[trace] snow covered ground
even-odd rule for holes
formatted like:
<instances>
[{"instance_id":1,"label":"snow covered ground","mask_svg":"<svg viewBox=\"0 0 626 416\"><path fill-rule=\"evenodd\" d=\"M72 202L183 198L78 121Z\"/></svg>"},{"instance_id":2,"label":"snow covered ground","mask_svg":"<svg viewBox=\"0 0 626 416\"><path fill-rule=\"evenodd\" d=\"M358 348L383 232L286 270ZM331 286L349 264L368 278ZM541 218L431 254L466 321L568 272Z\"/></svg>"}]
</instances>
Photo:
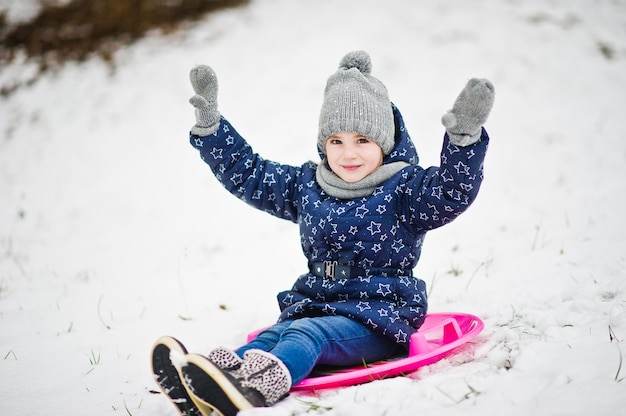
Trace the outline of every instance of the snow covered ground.
<instances>
[{"instance_id":1,"label":"snow covered ground","mask_svg":"<svg viewBox=\"0 0 626 416\"><path fill-rule=\"evenodd\" d=\"M254 0L249 7L216 13L190 29L165 37L154 35L119 52L115 71L98 60L71 65L0 102L0 415L175 415L175 410L156 389L150 373L149 354L153 341L162 334L175 335L193 351L204 352L218 345L238 346L248 331L275 321L278 310L274 297L306 269L296 226L250 209L224 191L188 143L187 133L194 121L187 72L198 63L212 64L220 79L220 110L264 157L295 165L316 157L315 140L324 84L346 51L365 48L372 56L373 73L386 83L393 100L402 111L425 167L437 163L443 130L440 119L470 76L487 77L496 85L496 102L487 127L492 139L486 163L486 179L476 204L454 223L429 234L416 273L429 283L431 311L463 311L482 316L487 328L467 349L411 375L323 393L318 397L293 395L273 408L250 411L248 415L492 415L619 415L626 404L626 246L624 210L626 193L626 4L625 0L477 1L333 1ZM0 68L0 84L29 75L33 68L23 63Z\"/></svg>"}]
</instances>

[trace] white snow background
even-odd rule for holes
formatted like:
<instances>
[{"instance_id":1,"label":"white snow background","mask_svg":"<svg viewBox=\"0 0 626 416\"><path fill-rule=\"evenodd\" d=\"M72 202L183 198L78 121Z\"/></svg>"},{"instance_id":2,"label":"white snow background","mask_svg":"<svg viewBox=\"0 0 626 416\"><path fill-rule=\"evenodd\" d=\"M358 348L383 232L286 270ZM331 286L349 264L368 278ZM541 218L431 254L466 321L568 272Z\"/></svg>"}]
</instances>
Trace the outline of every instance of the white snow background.
<instances>
[{"instance_id":1,"label":"white snow background","mask_svg":"<svg viewBox=\"0 0 626 416\"><path fill-rule=\"evenodd\" d=\"M156 388L149 366L151 345L163 333L179 337L192 352L207 352L218 345L238 346L248 331L273 323L279 313L274 294L289 287L306 268L296 225L253 210L223 190L188 142L188 131L194 122L188 71L198 63L211 64L220 79L219 108L258 152L268 159L294 164L316 159L317 120L326 80L347 51L363 48L371 54L374 75L386 83L392 99L401 109L425 167L437 164L444 130L439 121L470 77L488 77L496 87L496 102L486 127L491 137L483 186L475 204L455 222L429 234L416 273L429 284L431 311L462 311L482 316L487 328L459 353L410 375L322 393L318 396L293 395L272 408L244 412L249 415L551 415L618 415L626 412L626 239L625 235L626 167L626 2L614 0L488 1L254 0L249 7L220 12L167 37L156 33L116 54L115 71L97 59L71 65L0 101L0 415L176 415L176 411ZM34 67L19 62L0 69L1 84L29 76Z\"/></svg>"}]
</instances>

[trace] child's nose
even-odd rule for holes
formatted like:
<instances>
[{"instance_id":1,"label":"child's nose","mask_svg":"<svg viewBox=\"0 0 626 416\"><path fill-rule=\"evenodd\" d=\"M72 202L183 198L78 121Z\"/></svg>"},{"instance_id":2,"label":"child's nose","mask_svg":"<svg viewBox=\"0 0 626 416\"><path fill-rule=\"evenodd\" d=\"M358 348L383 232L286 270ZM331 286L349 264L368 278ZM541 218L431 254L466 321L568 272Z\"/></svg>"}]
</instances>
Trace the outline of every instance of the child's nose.
<instances>
[{"instance_id":1,"label":"child's nose","mask_svg":"<svg viewBox=\"0 0 626 416\"><path fill-rule=\"evenodd\" d=\"M344 153L344 157L349 158L355 158L357 154L357 153L355 148L351 146L347 146L345 149Z\"/></svg>"}]
</instances>

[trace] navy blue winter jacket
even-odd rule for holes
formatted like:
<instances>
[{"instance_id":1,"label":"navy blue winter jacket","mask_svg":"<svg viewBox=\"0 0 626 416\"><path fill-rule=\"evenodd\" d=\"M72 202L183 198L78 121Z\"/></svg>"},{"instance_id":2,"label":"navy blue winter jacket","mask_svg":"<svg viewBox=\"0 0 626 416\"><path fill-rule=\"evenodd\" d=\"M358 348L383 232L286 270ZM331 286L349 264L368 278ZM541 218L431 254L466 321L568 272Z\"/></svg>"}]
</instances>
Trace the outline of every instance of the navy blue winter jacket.
<instances>
[{"instance_id":1,"label":"navy blue winter jacket","mask_svg":"<svg viewBox=\"0 0 626 416\"><path fill-rule=\"evenodd\" d=\"M418 164L418 155L406 129L400 111L393 105L395 121L395 147L382 163L404 161L411 164L379 185L370 196L344 200L325 194L316 181L316 164L308 162L300 166L289 166L266 160L257 154L223 117L217 133L205 137L191 136L190 141L226 189L254 207L299 224L302 249L309 262L310 271L298 277L292 289L278 294L278 301L281 311L279 321L313 316L340 315L350 317L407 347L411 335L423 322L428 308L425 282L412 275L420 255L422 243L426 232L450 222L467 209L477 195L483 176L483 163L489 139L484 128L480 141L467 147L457 147L444 135L440 167L421 168ZM339 275L330 278L311 269L320 263L352 267L352 274L349 279Z\"/></svg>"}]
</instances>

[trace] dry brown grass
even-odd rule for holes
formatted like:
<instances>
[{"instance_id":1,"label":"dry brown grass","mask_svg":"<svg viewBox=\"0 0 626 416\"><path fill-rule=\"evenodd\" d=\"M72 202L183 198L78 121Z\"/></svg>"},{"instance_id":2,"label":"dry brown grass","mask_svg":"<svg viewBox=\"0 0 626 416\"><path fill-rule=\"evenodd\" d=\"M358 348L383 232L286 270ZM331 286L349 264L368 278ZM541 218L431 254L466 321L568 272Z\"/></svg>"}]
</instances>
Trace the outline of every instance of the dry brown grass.
<instances>
[{"instance_id":1,"label":"dry brown grass","mask_svg":"<svg viewBox=\"0 0 626 416\"><path fill-rule=\"evenodd\" d=\"M9 26L4 15L0 15L0 66L12 62L19 53L23 52L29 61L37 63L41 72L58 68L68 61L82 61L93 55L99 55L108 62L112 62L114 52L119 46L131 43L142 37L150 30L157 29L167 32L175 30L184 22L196 20L211 12L225 8L242 6L248 4L250 0L72 0L60 3L49 0L42 0L42 6L39 13L32 20ZM1 91L6 95L7 91Z\"/></svg>"}]
</instances>

